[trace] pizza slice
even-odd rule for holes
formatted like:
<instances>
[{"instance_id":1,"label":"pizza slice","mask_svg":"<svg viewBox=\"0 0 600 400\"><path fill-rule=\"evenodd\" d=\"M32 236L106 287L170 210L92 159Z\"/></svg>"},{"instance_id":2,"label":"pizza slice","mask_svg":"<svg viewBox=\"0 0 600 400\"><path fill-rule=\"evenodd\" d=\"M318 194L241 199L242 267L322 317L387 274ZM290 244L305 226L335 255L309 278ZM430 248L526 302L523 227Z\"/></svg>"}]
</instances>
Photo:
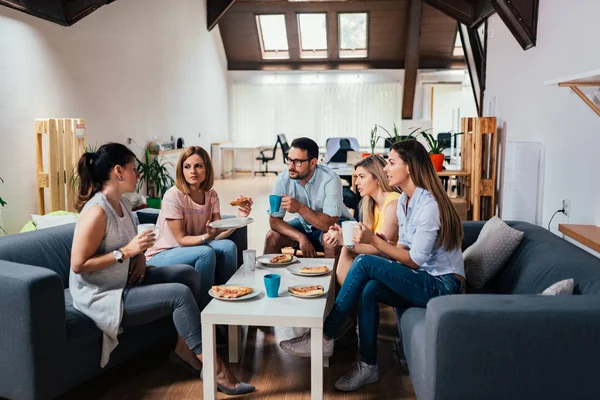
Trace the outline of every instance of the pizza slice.
<instances>
[{"instance_id":1,"label":"pizza slice","mask_svg":"<svg viewBox=\"0 0 600 400\"><path fill-rule=\"evenodd\" d=\"M218 298L238 298L249 294L253 292L253 289L251 288L240 286L212 286L213 291Z\"/></svg>"},{"instance_id":2,"label":"pizza slice","mask_svg":"<svg viewBox=\"0 0 600 400\"><path fill-rule=\"evenodd\" d=\"M321 274L329 272L329 268L326 266L313 266L311 267L304 267L299 270L299 273L306 274Z\"/></svg>"},{"instance_id":3,"label":"pizza slice","mask_svg":"<svg viewBox=\"0 0 600 400\"><path fill-rule=\"evenodd\" d=\"M277 264L284 263L288 263L292 261L293 259L292 255L286 254L283 254L272 257L270 260L271 263Z\"/></svg>"},{"instance_id":4,"label":"pizza slice","mask_svg":"<svg viewBox=\"0 0 600 400\"><path fill-rule=\"evenodd\" d=\"M324 294L324 290L322 285L315 285L313 286L294 287L290 287L289 286L288 291L298 296L303 296L307 297L310 296L318 296Z\"/></svg>"},{"instance_id":5,"label":"pizza slice","mask_svg":"<svg viewBox=\"0 0 600 400\"><path fill-rule=\"evenodd\" d=\"M251 205L251 199L250 197L240 196L239 198L231 202L230 203L231 206L247 206Z\"/></svg>"}]
</instances>

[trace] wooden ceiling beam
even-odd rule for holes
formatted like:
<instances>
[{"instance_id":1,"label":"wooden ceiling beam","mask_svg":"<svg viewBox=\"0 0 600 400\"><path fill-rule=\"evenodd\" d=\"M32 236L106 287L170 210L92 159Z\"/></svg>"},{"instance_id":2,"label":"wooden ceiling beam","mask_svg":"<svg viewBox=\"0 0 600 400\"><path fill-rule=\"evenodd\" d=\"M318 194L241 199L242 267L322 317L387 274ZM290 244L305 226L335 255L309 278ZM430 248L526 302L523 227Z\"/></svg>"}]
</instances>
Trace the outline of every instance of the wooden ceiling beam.
<instances>
[{"instance_id":1,"label":"wooden ceiling beam","mask_svg":"<svg viewBox=\"0 0 600 400\"><path fill-rule=\"evenodd\" d=\"M405 68L405 72L403 88L402 111L402 119L412 119L413 115L417 76L419 67L419 47L423 5L422 0L410 0L409 8L406 25Z\"/></svg>"},{"instance_id":2,"label":"wooden ceiling beam","mask_svg":"<svg viewBox=\"0 0 600 400\"><path fill-rule=\"evenodd\" d=\"M234 4L237 0L207 0L207 28L210 32L214 28L225 15Z\"/></svg>"},{"instance_id":3,"label":"wooden ceiling beam","mask_svg":"<svg viewBox=\"0 0 600 400\"><path fill-rule=\"evenodd\" d=\"M474 12L474 4L467 0L424 0L424 2L453 18L457 21L469 26L471 26L473 22Z\"/></svg>"},{"instance_id":4,"label":"wooden ceiling beam","mask_svg":"<svg viewBox=\"0 0 600 400\"><path fill-rule=\"evenodd\" d=\"M524 50L526 50L536 45L537 35L537 22L538 16L539 0L492 0L493 6L500 17Z\"/></svg>"},{"instance_id":5,"label":"wooden ceiling beam","mask_svg":"<svg viewBox=\"0 0 600 400\"><path fill-rule=\"evenodd\" d=\"M244 61L230 61L228 64L228 70L236 71L249 70L274 71L292 71L299 70L316 72L327 70L353 70L376 69L404 69L405 65L403 61L393 60L357 60L331 61L299 61L295 62L291 61L252 61L248 62ZM433 59L429 60L420 60L419 65L419 69L463 69L467 66L464 61L446 60L440 59L438 60Z\"/></svg>"},{"instance_id":6,"label":"wooden ceiling beam","mask_svg":"<svg viewBox=\"0 0 600 400\"><path fill-rule=\"evenodd\" d=\"M495 12L495 10L491 0L481 0L477 3L475 3L473 11L473 21L470 27L475 28L484 21Z\"/></svg>"},{"instance_id":7,"label":"wooden ceiling beam","mask_svg":"<svg viewBox=\"0 0 600 400\"><path fill-rule=\"evenodd\" d=\"M67 2L59 0L50 1L48 0L32 0L28 1L14 0L0 0L0 5L5 6L48 21L65 26L70 26L102 6L111 3L116 0L71 0Z\"/></svg>"}]
</instances>

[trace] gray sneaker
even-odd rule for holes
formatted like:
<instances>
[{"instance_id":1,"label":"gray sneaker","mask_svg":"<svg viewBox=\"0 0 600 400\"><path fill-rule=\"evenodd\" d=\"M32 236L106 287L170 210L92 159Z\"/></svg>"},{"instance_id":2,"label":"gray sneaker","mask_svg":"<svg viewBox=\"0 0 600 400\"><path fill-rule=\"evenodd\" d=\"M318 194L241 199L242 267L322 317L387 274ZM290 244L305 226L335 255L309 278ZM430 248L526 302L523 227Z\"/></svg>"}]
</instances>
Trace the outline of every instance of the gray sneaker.
<instances>
[{"instance_id":1,"label":"gray sneaker","mask_svg":"<svg viewBox=\"0 0 600 400\"><path fill-rule=\"evenodd\" d=\"M335 388L342 391L353 391L358 389L367 384L378 382L380 378L378 365L369 365L361 361L353 363L353 368L345 375L340 378L335 384Z\"/></svg>"},{"instance_id":2,"label":"gray sneaker","mask_svg":"<svg viewBox=\"0 0 600 400\"><path fill-rule=\"evenodd\" d=\"M309 331L298 337L292 339L286 340L280 342L280 347L285 351L290 354L301 357L311 357L311 338L310 331ZM334 339L323 339L323 356L328 357L332 356L334 347Z\"/></svg>"}]
</instances>

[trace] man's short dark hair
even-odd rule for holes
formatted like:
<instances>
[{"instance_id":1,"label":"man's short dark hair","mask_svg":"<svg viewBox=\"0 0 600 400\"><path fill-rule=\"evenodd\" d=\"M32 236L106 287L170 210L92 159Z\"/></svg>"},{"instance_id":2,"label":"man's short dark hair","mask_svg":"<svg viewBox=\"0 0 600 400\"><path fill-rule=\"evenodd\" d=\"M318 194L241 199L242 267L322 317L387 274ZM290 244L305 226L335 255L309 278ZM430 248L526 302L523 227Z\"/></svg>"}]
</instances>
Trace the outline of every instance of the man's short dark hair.
<instances>
[{"instance_id":1,"label":"man's short dark hair","mask_svg":"<svg viewBox=\"0 0 600 400\"><path fill-rule=\"evenodd\" d=\"M319 147L315 141L309 138L305 137L301 137L293 140L291 146L302 150L307 151L307 155L309 160L314 158L318 158L319 154Z\"/></svg>"}]
</instances>

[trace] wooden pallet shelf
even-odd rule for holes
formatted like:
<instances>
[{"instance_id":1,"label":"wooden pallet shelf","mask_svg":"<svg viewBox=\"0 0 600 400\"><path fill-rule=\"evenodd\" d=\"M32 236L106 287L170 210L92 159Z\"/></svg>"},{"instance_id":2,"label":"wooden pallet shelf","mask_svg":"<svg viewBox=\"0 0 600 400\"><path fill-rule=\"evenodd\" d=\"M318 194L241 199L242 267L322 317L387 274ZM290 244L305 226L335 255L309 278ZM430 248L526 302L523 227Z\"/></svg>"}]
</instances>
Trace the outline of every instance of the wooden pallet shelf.
<instances>
[{"instance_id":1,"label":"wooden pallet shelf","mask_svg":"<svg viewBox=\"0 0 600 400\"><path fill-rule=\"evenodd\" d=\"M496 211L497 142L497 121L495 117L476 117L474 118L461 118L461 129L464 133L461 137L461 171L465 171L466 175L458 176L458 181L462 188L463 193L467 201L469 219L476 221L489 219L495 215Z\"/></svg>"},{"instance_id":2,"label":"wooden pallet shelf","mask_svg":"<svg viewBox=\"0 0 600 400\"><path fill-rule=\"evenodd\" d=\"M52 118L48 119L35 119L38 197L38 214L44 215L48 212L61 210L74 211L75 194L70 185L72 175L75 171L75 167L81 155L85 150L85 121L81 119L63 119ZM49 208L47 211L45 191L48 187ZM43 170L46 163L48 170ZM47 145L45 139L44 135L47 135Z\"/></svg>"}]
</instances>

